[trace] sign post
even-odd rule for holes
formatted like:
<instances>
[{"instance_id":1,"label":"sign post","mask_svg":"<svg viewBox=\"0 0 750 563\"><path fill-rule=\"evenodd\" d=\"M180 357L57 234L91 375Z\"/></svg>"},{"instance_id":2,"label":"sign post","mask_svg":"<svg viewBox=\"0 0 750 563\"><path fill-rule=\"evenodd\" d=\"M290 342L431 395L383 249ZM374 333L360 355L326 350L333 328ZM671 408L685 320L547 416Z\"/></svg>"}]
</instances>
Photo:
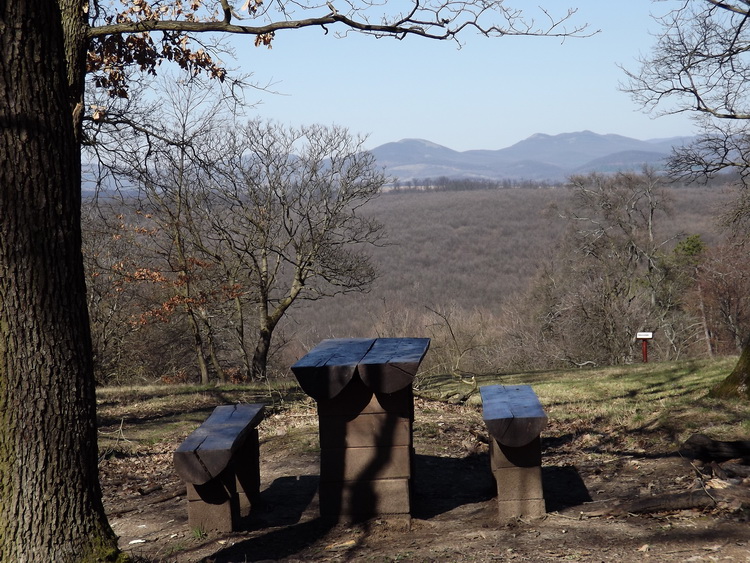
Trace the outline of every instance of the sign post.
<instances>
[{"instance_id":1,"label":"sign post","mask_svg":"<svg viewBox=\"0 0 750 563\"><path fill-rule=\"evenodd\" d=\"M641 340L642 344L642 353L643 363L648 363L648 340L653 339L653 332L637 332L636 338Z\"/></svg>"}]
</instances>

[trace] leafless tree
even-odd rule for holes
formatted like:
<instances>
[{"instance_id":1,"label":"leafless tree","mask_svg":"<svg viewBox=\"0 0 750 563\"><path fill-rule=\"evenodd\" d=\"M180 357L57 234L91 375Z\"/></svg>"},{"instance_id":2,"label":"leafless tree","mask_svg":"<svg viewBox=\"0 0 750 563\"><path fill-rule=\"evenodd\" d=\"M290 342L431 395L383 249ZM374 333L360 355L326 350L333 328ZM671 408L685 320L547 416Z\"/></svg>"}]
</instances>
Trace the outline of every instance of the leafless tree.
<instances>
[{"instance_id":1,"label":"leafless tree","mask_svg":"<svg viewBox=\"0 0 750 563\"><path fill-rule=\"evenodd\" d=\"M211 368L223 380L223 368L216 351L221 335L231 331L247 378L265 378L273 334L285 313L298 300L312 300L367 289L377 272L363 247L382 241L382 227L359 212L379 191L388 180L371 155L363 149L364 138L354 138L342 127L309 126L296 129L269 122L237 123L215 104L206 84L167 87L173 97L162 109L160 134L126 136L106 168L120 184L121 206L140 221L135 235L144 251L135 281L155 282L170 289L168 294L152 302L153 313L168 315L178 311L186 318L193 334L194 350L202 381L208 382Z\"/></svg>"},{"instance_id":2,"label":"leafless tree","mask_svg":"<svg viewBox=\"0 0 750 563\"><path fill-rule=\"evenodd\" d=\"M143 283L160 286L164 291L151 293L158 298L145 306L143 323L150 319L167 320L176 312L180 312L189 325L193 343L193 351L203 383L208 383L211 368L224 380L223 373L216 354L210 312L211 306L227 300L221 289L227 286L214 276L215 263L202 252L196 233L201 233L201 226L197 224L195 197L197 186L211 166L215 146L213 142L223 116L208 85L189 82L185 86L177 83L165 87L166 101L159 105L159 130L120 136L117 150L107 152L104 167L120 187L121 200L119 204L131 235L137 243L140 261L123 274L130 283ZM115 193L100 194L100 199L111 199ZM122 220L116 220L114 229L121 229Z\"/></svg>"},{"instance_id":3,"label":"leafless tree","mask_svg":"<svg viewBox=\"0 0 750 563\"><path fill-rule=\"evenodd\" d=\"M578 365L623 364L632 359L636 332L667 327L677 306L670 295L663 290L668 272L664 265L664 256L673 237L660 235L658 225L660 217L669 212L668 199L660 188L660 180L653 171L647 170L641 174L623 172L613 175L593 174L571 178L573 198L570 209L560 214L568 223L569 229L559 253L538 278L531 303L539 338L546 342L544 348L559 361Z\"/></svg>"},{"instance_id":4,"label":"leafless tree","mask_svg":"<svg viewBox=\"0 0 750 563\"><path fill-rule=\"evenodd\" d=\"M380 224L360 213L362 207L379 193L387 179L371 154L363 149L364 138L354 138L345 128L316 125L290 129L276 123L254 121L244 127L223 132L222 156L214 165L211 181L202 182L202 222L211 225L205 238L211 249L225 261L237 265L256 298L257 338L249 376L264 378L273 333L285 313L297 300L311 300L367 289L377 273L366 251L366 246L380 243L384 234Z\"/></svg>"},{"instance_id":5,"label":"leafless tree","mask_svg":"<svg viewBox=\"0 0 750 563\"><path fill-rule=\"evenodd\" d=\"M626 88L648 110L660 113L693 113L701 132L693 143L676 151L670 161L673 173L691 177L707 177L726 170L738 172L741 180L737 200L724 217L725 221L743 239L750 233L748 227L747 180L750 176L750 41L750 4L743 0L702 0L685 2L661 18L662 31L650 55L641 59L639 71L627 73L629 82ZM739 361L732 374L713 391L716 395L750 397L750 341L746 334L744 348Z\"/></svg>"},{"instance_id":6,"label":"leafless tree","mask_svg":"<svg viewBox=\"0 0 750 563\"><path fill-rule=\"evenodd\" d=\"M646 110L657 114L694 113L700 132L695 142L676 150L669 162L672 173L684 176L709 176L733 167L745 175L748 170L748 144L747 121L750 117L750 53L750 36L746 26L750 8L745 1L722 2L711 0L685 2L678 8L659 18L662 30L650 55L642 58L638 72L626 71L628 82L625 88Z\"/></svg>"}]
</instances>

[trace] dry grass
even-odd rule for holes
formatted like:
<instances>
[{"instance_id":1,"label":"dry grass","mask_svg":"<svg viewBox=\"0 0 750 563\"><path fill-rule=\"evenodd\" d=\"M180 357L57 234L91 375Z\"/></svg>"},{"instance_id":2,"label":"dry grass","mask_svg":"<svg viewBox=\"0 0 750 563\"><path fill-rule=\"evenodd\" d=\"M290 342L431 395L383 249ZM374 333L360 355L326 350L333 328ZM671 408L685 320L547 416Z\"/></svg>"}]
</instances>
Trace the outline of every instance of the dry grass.
<instances>
[{"instance_id":1,"label":"dry grass","mask_svg":"<svg viewBox=\"0 0 750 563\"><path fill-rule=\"evenodd\" d=\"M178 443L206 419L215 406L222 404L247 403L263 403L267 405L266 416L271 421L275 412L281 409L303 408L307 399L300 389L291 379L269 384L209 386L189 385L177 385L115 386L99 388L97 395L97 414L100 429L99 442L101 454L135 454L160 442Z\"/></svg>"},{"instance_id":2,"label":"dry grass","mask_svg":"<svg viewBox=\"0 0 750 563\"><path fill-rule=\"evenodd\" d=\"M476 390L481 386L491 384L528 384L534 388L550 419L550 434L574 433L574 439L586 435L599 451L620 451L624 448L639 452L673 450L693 433L704 433L716 439L727 440L745 439L750 429L750 405L741 402L717 400L708 397L708 390L728 375L737 359L730 357L723 359L644 364L616 367L476 377L470 382L453 377L441 377L421 381L422 393L451 400L468 398L468 402L480 404Z\"/></svg>"},{"instance_id":3,"label":"dry grass","mask_svg":"<svg viewBox=\"0 0 750 563\"><path fill-rule=\"evenodd\" d=\"M640 451L672 448L697 431L722 440L740 439L750 431L750 405L739 402L715 400L707 396L708 389L727 375L733 366L735 358L726 359L644 364L591 370L560 371L486 376L464 379L447 375L419 377L415 389L416 395L425 402L417 404L429 414L430 401L461 402L473 407L478 416L480 411L479 386L491 384L529 384L534 388L550 418L550 433L571 432L598 436L598 447L606 449L608 444L616 444L620 450L625 442ZM303 394L291 379L276 385L176 386L164 386L104 388L99 391L100 446L103 451L117 449L131 452L164 441L174 442L199 425L216 405L240 402L262 402L268 405L261 433L292 440L304 435L308 448L315 449L315 403Z\"/></svg>"}]
</instances>

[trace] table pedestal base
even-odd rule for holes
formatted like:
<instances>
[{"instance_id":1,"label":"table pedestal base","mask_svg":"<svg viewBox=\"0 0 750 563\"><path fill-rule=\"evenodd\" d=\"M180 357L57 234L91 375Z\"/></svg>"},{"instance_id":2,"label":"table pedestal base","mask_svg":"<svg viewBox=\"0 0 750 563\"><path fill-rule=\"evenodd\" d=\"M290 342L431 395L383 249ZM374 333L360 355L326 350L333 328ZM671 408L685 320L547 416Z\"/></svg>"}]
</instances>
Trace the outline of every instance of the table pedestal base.
<instances>
[{"instance_id":1,"label":"table pedestal base","mask_svg":"<svg viewBox=\"0 0 750 563\"><path fill-rule=\"evenodd\" d=\"M413 395L411 387L389 394L374 393L355 376L338 396L318 402L321 454L321 462L319 495L321 516L328 520L354 522L379 517L409 518L411 511L411 481L414 453L412 441L413 409Z\"/></svg>"}]
</instances>

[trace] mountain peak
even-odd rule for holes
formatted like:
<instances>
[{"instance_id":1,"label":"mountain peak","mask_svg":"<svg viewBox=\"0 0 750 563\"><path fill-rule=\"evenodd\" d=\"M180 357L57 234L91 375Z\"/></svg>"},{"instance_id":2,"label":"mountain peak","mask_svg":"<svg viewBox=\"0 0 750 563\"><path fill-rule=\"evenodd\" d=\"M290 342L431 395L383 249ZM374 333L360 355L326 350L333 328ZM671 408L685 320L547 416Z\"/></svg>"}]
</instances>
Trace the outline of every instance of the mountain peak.
<instances>
[{"instance_id":1,"label":"mountain peak","mask_svg":"<svg viewBox=\"0 0 750 563\"><path fill-rule=\"evenodd\" d=\"M553 181L562 181L574 173L585 173L591 171L613 171L619 169L637 169L646 164L652 165L664 160L674 146L685 144L689 140L683 137L660 140L643 141L615 134L600 134L586 130L553 135L537 133L509 147L497 150L473 150L458 152L446 147L424 139L403 139L394 143L388 143L372 150L379 164L385 167L388 173L402 180L434 178L443 176L456 178L513 179Z\"/></svg>"},{"instance_id":2,"label":"mountain peak","mask_svg":"<svg viewBox=\"0 0 750 563\"><path fill-rule=\"evenodd\" d=\"M396 144L417 145L421 145L432 148L441 149L446 149L446 147L424 139L414 138L406 138L400 140L396 142Z\"/></svg>"}]
</instances>

